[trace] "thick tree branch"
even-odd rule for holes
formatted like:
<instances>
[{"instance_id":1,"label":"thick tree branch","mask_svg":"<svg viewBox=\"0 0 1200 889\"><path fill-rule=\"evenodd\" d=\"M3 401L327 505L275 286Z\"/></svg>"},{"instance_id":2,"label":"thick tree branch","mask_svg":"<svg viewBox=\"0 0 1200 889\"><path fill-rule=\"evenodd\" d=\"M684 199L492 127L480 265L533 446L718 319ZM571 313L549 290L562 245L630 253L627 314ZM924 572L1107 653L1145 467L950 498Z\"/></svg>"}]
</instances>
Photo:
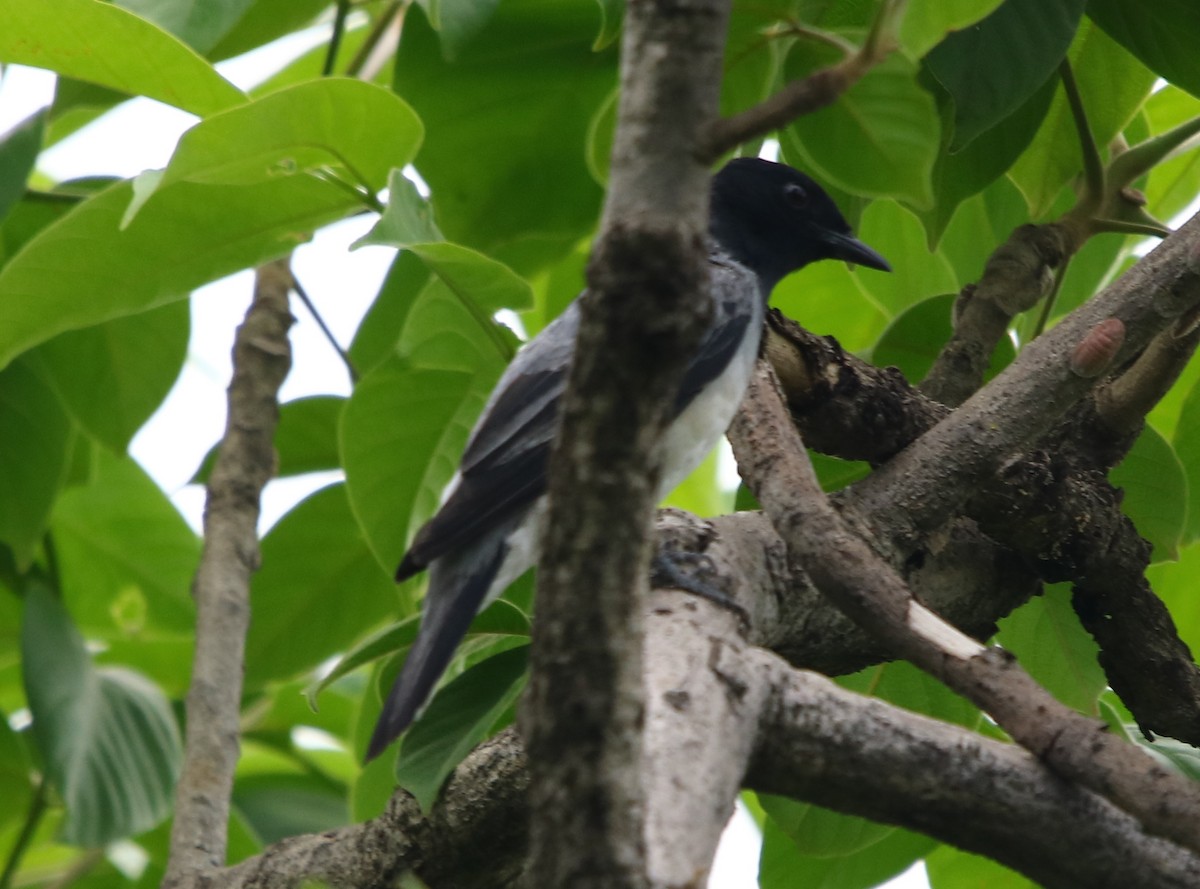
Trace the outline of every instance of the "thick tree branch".
<instances>
[{"instance_id":1,"label":"thick tree branch","mask_svg":"<svg viewBox=\"0 0 1200 889\"><path fill-rule=\"evenodd\" d=\"M1158 889L1191 887L1200 882L1200 858L1168 841L1147 836L1136 821L1091 792L1060 780L1021 748L852 694L816 674L784 671L778 667L777 696L761 722L760 743L746 782L760 791L789 796L923 832L964 849L986 855L1026 875L1048 889Z\"/></svg>"},{"instance_id":2,"label":"thick tree branch","mask_svg":"<svg viewBox=\"0 0 1200 889\"><path fill-rule=\"evenodd\" d=\"M249 619L249 581L259 562L257 528L261 491L275 470L273 437L278 418L278 390L290 368L291 356L287 333L294 320L287 309L291 275L286 261L281 260L258 269L253 302L235 338L226 428L210 479L204 518L204 548L192 590L197 604L196 648L187 705L186 754L177 792L169 861L164 886L196 885L202 877L225 864L228 816L234 771L239 752L241 695L245 640Z\"/></svg>"},{"instance_id":3,"label":"thick tree branch","mask_svg":"<svg viewBox=\"0 0 1200 889\"><path fill-rule=\"evenodd\" d=\"M895 651L987 711L1006 732L1063 776L1103 795L1140 820L1146 831L1172 839L1194 850L1200 849L1200 789L1105 733L1103 727L1060 704L1032 680L1006 652L981 645L953 628L917 601L891 569L835 511L819 487L803 447L786 414L769 367L762 364L730 433L740 468L796 558L818 585L836 604Z\"/></svg>"},{"instance_id":4,"label":"thick tree branch","mask_svg":"<svg viewBox=\"0 0 1200 889\"><path fill-rule=\"evenodd\" d=\"M538 618L533 631L532 677L521 720L531 758L533 823L529 877L534 886L612 887L645 885L642 664L643 606L658 474L656 448L689 353L706 324L704 249L708 198L706 165L697 160L701 133L716 114L728 3L721 0L647 0L627 8L622 45L621 88L608 196L601 231L589 269L589 289L581 304L582 319L550 472L550 506L538 575Z\"/></svg>"}]
</instances>

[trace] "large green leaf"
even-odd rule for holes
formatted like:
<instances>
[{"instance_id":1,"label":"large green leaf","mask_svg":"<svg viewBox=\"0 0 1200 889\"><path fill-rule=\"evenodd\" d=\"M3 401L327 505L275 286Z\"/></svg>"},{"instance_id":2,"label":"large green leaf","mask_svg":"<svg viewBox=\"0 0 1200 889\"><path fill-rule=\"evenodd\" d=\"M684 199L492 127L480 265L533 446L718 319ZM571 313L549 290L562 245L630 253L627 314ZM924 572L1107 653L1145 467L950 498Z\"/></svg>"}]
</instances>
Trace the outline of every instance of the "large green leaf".
<instances>
[{"instance_id":1,"label":"large green leaf","mask_svg":"<svg viewBox=\"0 0 1200 889\"><path fill-rule=\"evenodd\" d=\"M22 634L23 675L36 740L50 777L66 805L67 819L61 830L65 842L93 848L149 829L168 815L181 756L179 732L167 701L156 687L135 673L113 669L97 670L91 663L83 641L62 604L47 591L35 586L26 593Z\"/></svg>"},{"instance_id":2,"label":"large green leaf","mask_svg":"<svg viewBox=\"0 0 1200 889\"><path fill-rule=\"evenodd\" d=\"M901 21L898 35L902 46L912 58L921 58L949 34L960 31L992 13L1003 0L914 0L908 3Z\"/></svg>"},{"instance_id":3,"label":"large green leaf","mask_svg":"<svg viewBox=\"0 0 1200 889\"><path fill-rule=\"evenodd\" d=\"M267 682L288 679L314 667L339 652L394 611L396 586L375 560L350 510L344 486L336 485L320 490L292 509L262 541L262 567L253 578L251 587L253 615L248 636L245 675L248 688L256 688Z\"/></svg>"},{"instance_id":4,"label":"large green leaf","mask_svg":"<svg viewBox=\"0 0 1200 889\"><path fill-rule=\"evenodd\" d=\"M235 185L253 184L280 177L333 169L349 184L374 192L384 187L391 169L408 164L414 156L423 136L421 123L411 109L392 92L359 79L327 78L287 87L203 120L184 134L156 186L163 189L177 182Z\"/></svg>"},{"instance_id":5,"label":"large green leaf","mask_svg":"<svg viewBox=\"0 0 1200 889\"><path fill-rule=\"evenodd\" d=\"M865 269L856 272L858 285L875 301L893 316L932 296L957 291L959 283L952 267L944 256L930 250L922 226L911 212L892 201L875 201L864 212L858 233L860 238L884 255L893 266L893 273L887 274Z\"/></svg>"},{"instance_id":6,"label":"large green leaf","mask_svg":"<svg viewBox=\"0 0 1200 889\"><path fill-rule=\"evenodd\" d=\"M1146 576L1154 591L1168 607L1179 631L1180 636L1193 652L1200 650L1200 597L1195 594L1196 579L1200 574L1200 543L1193 543L1180 549L1178 561L1155 563L1147 569Z\"/></svg>"},{"instance_id":7,"label":"large green leaf","mask_svg":"<svg viewBox=\"0 0 1200 889\"><path fill-rule=\"evenodd\" d=\"M334 184L306 177L289 178L239 186L180 183L157 192L124 229L120 221L132 195L129 182L120 183L77 205L61 219L41 230L0 272L0 366L6 365L15 355L62 332L145 310L180 297L204 283L288 253L317 227L356 209L359 201Z\"/></svg>"},{"instance_id":8,"label":"large green leaf","mask_svg":"<svg viewBox=\"0 0 1200 889\"><path fill-rule=\"evenodd\" d=\"M24 741L10 726L7 715L0 709L0 798L5 799L5 805L0 808L0 830L6 828L13 822L26 816L26 810L33 796L34 773Z\"/></svg>"},{"instance_id":9,"label":"large green leaf","mask_svg":"<svg viewBox=\"0 0 1200 889\"><path fill-rule=\"evenodd\" d=\"M836 185L856 195L899 198L919 206L927 206L932 199L931 174L939 143L938 115L932 96L917 84L917 66L900 53L895 53L873 68L832 105L799 118L784 131L784 139L809 162L805 165L818 171ZM835 59L828 46L809 42L797 42L783 63L787 78L801 77Z\"/></svg>"},{"instance_id":10,"label":"large green leaf","mask_svg":"<svg viewBox=\"0 0 1200 889\"><path fill-rule=\"evenodd\" d=\"M966 146L956 151L951 148L953 129L948 123L953 113L953 102L939 89L944 126L941 145L932 175L935 202L930 209L916 211L925 226L931 247L936 246L961 202L982 190L1002 176L1027 147L1042 123L1055 94L1056 80L1049 77L1020 107ZM1001 242L996 241L988 247L993 248Z\"/></svg>"},{"instance_id":11,"label":"large green leaf","mask_svg":"<svg viewBox=\"0 0 1200 889\"><path fill-rule=\"evenodd\" d=\"M1152 560L1174 559L1184 531L1189 499L1188 478L1172 447L1149 425L1143 431L1124 460L1110 472L1113 485L1125 489L1122 510L1134 523L1141 535L1153 544Z\"/></svg>"},{"instance_id":12,"label":"large green leaf","mask_svg":"<svg viewBox=\"0 0 1200 889\"><path fill-rule=\"evenodd\" d=\"M1089 715L1098 715L1097 699L1106 686L1106 678L1098 663L1098 646L1080 624L1071 606L1069 584L1058 584L1047 587L1041 596L1036 597L999 622L998 642L1015 655L1028 673L1063 703Z\"/></svg>"},{"instance_id":13,"label":"large green leaf","mask_svg":"<svg viewBox=\"0 0 1200 889\"><path fill-rule=\"evenodd\" d=\"M218 60L240 55L252 49L269 43L306 25L331 4L331 0L255 0L237 22L208 54L211 58Z\"/></svg>"},{"instance_id":14,"label":"large green leaf","mask_svg":"<svg viewBox=\"0 0 1200 889\"><path fill-rule=\"evenodd\" d=\"M470 751L489 735L495 722L513 706L523 686L522 680L528 663L528 645L522 645L503 651L475 665L443 687L404 738L396 771L396 782L412 793L427 812L445 779Z\"/></svg>"},{"instance_id":15,"label":"large green leaf","mask_svg":"<svg viewBox=\"0 0 1200 889\"><path fill-rule=\"evenodd\" d=\"M56 0L52 3L29 2L25 0L0 0L0 61L52 69L61 74L105 86L132 95L142 95L202 116L234 106L244 101L246 97L193 50L160 28L113 4L92 0Z\"/></svg>"},{"instance_id":16,"label":"large green leaf","mask_svg":"<svg viewBox=\"0 0 1200 889\"><path fill-rule=\"evenodd\" d=\"M1091 132L1098 145L1105 145L1126 126L1148 95L1155 79L1153 73L1098 28L1086 22L1077 34L1069 55ZM1042 125L1025 151L1013 166L1010 174L1029 202L1032 215L1041 216L1047 211L1061 188L1082 169L1079 136L1062 88L1056 91L1054 99Z\"/></svg>"},{"instance_id":17,"label":"large green leaf","mask_svg":"<svg viewBox=\"0 0 1200 889\"><path fill-rule=\"evenodd\" d=\"M864 270L851 271L844 263L829 261L810 266L799 273L787 277L774 290L770 303L785 315L815 333L834 336L843 347L852 352L864 350L873 344L892 316L890 308L881 305L863 285Z\"/></svg>"},{"instance_id":18,"label":"large green leaf","mask_svg":"<svg viewBox=\"0 0 1200 889\"><path fill-rule=\"evenodd\" d=\"M760 804L775 826L790 838L801 855L825 858L851 855L862 851L886 838L896 828L854 816L842 814L819 806L781 797L760 794L758 798Z\"/></svg>"},{"instance_id":19,"label":"large green leaf","mask_svg":"<svg viewBox=\"0 0 1200 889\"><path fill-rule=\"evenodd\" d=\"M974 889L1038 889L1037 885L1025 877L987 858L975 855L947 846L942 846L925 859L926 868L932 889L961 889L968 886Z\"/></svg>"},{"instance_id":20,"label":"large green leaf","mask_svg":"<svg viewBox=\"0 0 1200 889\"><path fill-rule=\"evenodd\" d=\"M94 450L93 479L86 485L70 488L58 500L51 525L64 597L80 625L90 633L113 638L154 638L162 634L187 633L194 628L194 605L189 591L201 549L197 537L167 497L130 457L117 457L100 447Z\"/></svg>"},{"instance_id":21,"label":"large green leaf","mask_svg":"<svg viewBox=\"0 0 1200 889\"><path fill-rule=\"evenodd\" d=\"M398 565L418 521L433 514L442 487L449 481L466 439L467 425L458 419L465 405L473 405L476 412L482 408L484 393L479 393L472 374L454 370L416 369L395 357L376 368L359 382L343 413L340 437L350 503L371 547L381 565L390 573Z\"/></svg>"},{"instance_id":22,"label":"large green leaf","mask_svg":"<svg viewBox=\"0 0 1200 889\"><path fill-rule=\"evenodd\" d=\"M956 296L952 294L943 294L923 301L909 308L894 319L872 350L871 361L881 367L890 366L898 367L907 379L914 382L922 380L931 368L952 333L951 315ZM992 356L989 368L988 378L995 375L1011 361L1015 354L1011 341L1006 338L1001 340Z\"/></svg>"},{"instance_id":23,"label":"large green leaf","mask_svg":"<svg viewBox=\"0 0 1200 889\"><path fill-rule=\"evenodd\" d=\"M1084 11L1086 0L1066 0L1056 3L1046 3L1041 0L1007 0L991 14L976 25L951 35L932 50L925 59L929 69L954 100L954 131L951 150L957 151L1014 112L1052 75L1065 55Z\"/></svg>"},{"instance_id":24,"label":"large green leaf","mask_svg":"<svg viewBox=\"0 0 1200 889\"><path fill-rule=\"evenodd\" d=\"M418 0L433 27L439 31L444 58L453 61L471 40L482 31L495 11L499 0Z\"/></svg>"},{"instance_id":25,"label":"large green leaf","mask_svg":"<svg viewBox=\"0 0 1200 889\"><path fill-rule=\"evenodd\" d=\"M118 453L124 451L134 435L159 406L175 382L186 358L191 315L186 301L179 301L142 313L113 319L98 325L65 332L44 343L33 353L73 418L91 435Z\"/></svg>"},{"instance_id":26,"label":"large green leaf","mask_svg":"<svg viewBox=\"0 0 1200 889\"><path fill-rule=\"evenodd\" d=\"M33 169L38 154L41 149L46 112L39 111L11 129L0 138L0 219L4 218L25 191L28 178Z\"/></svg>"},{"instance_id":27,"label":"large green leaf","mask_svg":"<svg viewBox=\"0 0 1200 889\"><path fill-rule=\"evenodd\" d=\"M1200 6L1191 0L1091 0L1087 9L1089 17L1157 74L1200 98L1200 72L1195 63L1195 47L1200 44Z\"/></svg>"},{"instance_id":28,"label":"large green leaf","mask_svg":"<svg viewBox=\"0 0 1200 889\"><path fill-rule=\"evenodd\" d=\"M390 203L376 226L354 246L369 244L393 246L408 250L420 257L430 271L438 277L470 312L482 329L496 330L489 322L490 315L503 308L518 310L527 309L533 305L533 293L528 283L503 264L467 247L442 240L428 204L418 194L414 185L397 170L390 179ZM505 342L500 347L507 355L512 354Z\"/></svg>"},{"instance_id":29,"label":"large green leaf","mask_svg":"<svg viewBox=\"0 0 1200 889\"><path fill-rule=\"evenodd\" d=\"M117 4L174 35L201 53L205 53L221 39L253 4L255 0L116 0Z\"/></svg>"},{"instance_id":30,"label":"large green leaf","mask_svg":"<svg viewBox=\"0 0 1200 889\"><path fill-rule=\"evenodd\" d=\"M1200 191L1200 152L1195 144L1187 149L1156 165L1151 172L1145 191L1148 201L1147 209L1157 218L1169 221L1188 207ZM1200 116L1200 100L1173 86L1167 85L1150 96L1144 108L1152 133L1158 135Z\"/></svg>"},{"instance_id":31,"label":"large green leaf","mask_svg":"<svg viewBox=\"0 0 1200 889\"><path fill-rule=\"evenodd\" d=\"M347 824L348 817L343 788L318 774L283 773L277 769L261 768L239 776L235 784L232 801L235 810L247 823L257 840L265 844L277 842L291 836L320 833Z\"/></svg>"},{"instance_id":32,"label":"large green leaf","mask_svg":"<svg viewBox=\"0 0 1200 889\"><path fill-rule=\"evenodd\" d=\"M0 541L10 546L20 569L27 567L40 543L49 521L54 502L66 478L73 432L69 418L49 385L29 361L19 361L0 372Z\"/></svg>"},{"instance_id":33,"label":"large green leaf","mask_svg":"<svg viewBox=\"0 0 1200 889\"><path fill-rule=\"evenodd\" d=\"M616 83L615 50L591 52L597 25L597 9L589 3L554 0L509 0L499 6L485 28L450 63L442 57L439 41L423 15L414 10L407 16L397 56L394 87L413 107L427 127L427 138L415 164L433 192L438 221L448 240L484 251L525 274L562 254L595 225L602 192L588 174L582 148L593 113Z\"/></svg>"},{"instance_id":34,"label":"large green leaf","mask_svg":"<svg viewBox=\"0 0 1200 889\"><path fill-rule=\"evenodd\" d=\"M1173 449L1186 477L1187 505L1184 542L1189 543L1200 538L1200 383L1191 387L1183 403L1173 437Z\"/></svg>"},{"instance_id":35,"label":"large green leaf","mask_svg":"<svg viewBox=\"0 0 1200 889\"><path fill-rule=\"evenodd\" d=\"M763 827L763 841L758 878L761 889L796 889L798 875L803 875L805 889L871 889L902 872L938 845L936 841L921 835L898 829L893 830L885 837L870 847L869 853L829 857L804 855L773 820L768 819Z\"/></svg>"}]
</instances>

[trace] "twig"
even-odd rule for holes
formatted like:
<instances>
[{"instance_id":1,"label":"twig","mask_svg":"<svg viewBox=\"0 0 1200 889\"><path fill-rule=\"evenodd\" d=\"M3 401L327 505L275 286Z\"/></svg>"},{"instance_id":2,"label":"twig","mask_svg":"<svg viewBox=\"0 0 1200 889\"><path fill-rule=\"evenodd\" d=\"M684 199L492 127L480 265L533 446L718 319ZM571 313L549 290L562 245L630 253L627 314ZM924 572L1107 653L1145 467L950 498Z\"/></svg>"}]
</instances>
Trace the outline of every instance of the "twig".
<instances>
[{"instance_id":1,"label":"twig","mask_svg":"<svg viewBox=\"0 0 1200 889\"><path fill-rule=\"evenodd\" d=\"M346 368L352 383L358 383L359 376L348 353L341 346L299 280L293 275L292 288L319 327L326 339L341 359Z\"/></svg>"},{"instance_id":2,"label":"twig","mask_svg":"<svg viewBox=\"0 0 1200 889\"><path fill-rule=\"evenodd\" d=\"M254 299L235 337L226 429L209 482L204 519L204 547L192 590L197 604L196 646L188 698L185 758L177 790L169 860L163 886L195 886L203 876L225 864L230 796L239 747L239 720L245 640L249 619L249 581L259 562L257 530L261 491L274 471L275 457L272 440L278 417L278 390L290 367L291 357L287 333L294 320L288 310L288 292L292 281L286 260L262 266L257 272Z\"/></svg>"},{"instance_id":3,"label":"twig","mask_svg":"<svg viewBox=\"0 0 1200 889\"><path fill-rule=\"evenodd\" d=\"M21 861L41 821L46 809L46 782L44 776L37 779L21 829L5 861L3 871L0 875L0 889L10 889Z\"/></svg>"},{"instance_id":4,"label":"twig","mask_svg":"<svg viewBox=\"0 0 1200 889\"><path fill-rule=\"evenodd\" d=\"M336 64L338 52L344 35L346 19L350 11L350 0L337 0L332 32L322 68L322 76L328 77L333 74Z\"/></svg>"}]
</instances>

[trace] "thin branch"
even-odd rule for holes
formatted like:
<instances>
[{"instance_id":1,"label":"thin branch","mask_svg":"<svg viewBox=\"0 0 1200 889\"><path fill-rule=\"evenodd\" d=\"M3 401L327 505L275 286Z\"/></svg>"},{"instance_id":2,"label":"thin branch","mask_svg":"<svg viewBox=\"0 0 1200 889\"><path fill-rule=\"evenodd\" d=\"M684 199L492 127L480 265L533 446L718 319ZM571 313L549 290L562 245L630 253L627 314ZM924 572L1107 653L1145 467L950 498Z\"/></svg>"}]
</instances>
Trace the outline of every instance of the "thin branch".
<instances>
[{"instance_id":1,"label":"thin branch","mask_svg":"<svg viewBox=\"0 0 1200 889\"><path fill-rule=\"evenodd\" d=\"M278 418L278 390L291 365L291 356L287 333L294 320L288 310L288 293L292 280L286 261L281 260L258 269L253 301L235 337L226 429L209 482L204 519L204 547L192 590L197 604L196 648L188 697L185 758L177 790L169 860L163 886L191 886L225 863L230 796L239 749L239 721L245 641L249 618L249 581L259 562L257 530L261 491L275 470L275 456L272 441Z\"/></svg>"},{"instance_id":2,"label":"thin branch","mask_svg":"<svg viewBox=\"0 0 1200 889\"><path fill-rule=\"evenodd\" d=\"M1102 160L1084 108L1082 98L1069 61L1064 59L1058 68L1079 142L1084 176L1083 194L1077 212L1090 217L1101 205L1105 198L1105 172Z\"/></svg>"},{"instance_id":3,"label":"thin branch","mask_svg":"<svg viewBox=\"0 0 1200 889\"><path fill-rule=\"evenodd\" d=\"M863 47L838 63L817 71L802 79L789 82L779 92L760 103L732 117L713 121L697 151L697 156L702 163L709 165L744 142L766 135L786 125L798 117L818 110L831 104L892 51L895 42L891 34L904 0L887 0L880 7Z\"/></svg>"},{"instance_id":4,"label":"thin branch","mask_svg":"<svg viewBox=\"0 0 1200 889\"><path fill-rule=\"evenodd\" d=\"M346 76L367 80L373 79L376 66L382 63L375 61L389 56L399 36L399 32L405 11L412 0L394 0L379 16L365 40L347 67Z\"/></svg>"},{"instance_id":5,"label":"thin branch","mask_svg":"<svg viewBox=\"0 0 1200 889\"><path fill-rule=\"evenodd\" d=\"M326 339L342 361L347 370L349 376L352 383L358 383L359 376L348 353L341 346L299 280L293 274L292 283L292 288L319 327Z\"/></svg>"},{"instance_id":6,"label":"thin branch","mask_svg":"<svg viewBox=\"0 0 1200 889\"><path fill-rule=\"evenodd\" d=\"M337 0L332 32L322 67L322 76L328 77L334 73L338 54L344 34L346 20L351 8L350 0Z\"/></svg>"},{"instance_id":7,"label":"thin branch","mask_svg":"<svg viewBox=\"0 0 1200 889\"><path fill-rule=\"evenodd\" d=\"M0 875L0 889L10 889L21 861L31 842L46 810L47 802L47 793L45 776L40 776L36 782L21 828L5 861L3 871Z\"/></svg>"}]
</instances>

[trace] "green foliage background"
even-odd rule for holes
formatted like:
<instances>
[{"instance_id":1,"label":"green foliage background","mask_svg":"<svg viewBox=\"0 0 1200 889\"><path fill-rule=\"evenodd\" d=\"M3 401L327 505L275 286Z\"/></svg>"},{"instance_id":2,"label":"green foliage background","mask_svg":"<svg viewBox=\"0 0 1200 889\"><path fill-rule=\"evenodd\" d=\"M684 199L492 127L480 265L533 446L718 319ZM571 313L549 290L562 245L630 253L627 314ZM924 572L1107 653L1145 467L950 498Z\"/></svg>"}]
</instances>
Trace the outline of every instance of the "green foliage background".
<instances>
[{"instance_id":1,"label":"green foliage background","mask_svg":"<svg viewBox=\"0 0 1200 889\"><path fill-rule=\"evenodd\" d=\"M528 579L478 619L443 692L395 755L360 768L362 746L386 684L414 633L420 580L395 588L389 577L411 533L432 510L485 397L519 342L494 316L509 309L535 334L576 294L601 203L614 115L621 0L421 0L406 11L398 50L371 80L353 70L388 3L359 4L327 77L324 45L296 59L244 94L212 65L315 24L328 30L336 8L326 0L55 0L0 0L0 61L50 68L60 76L54 104L0 138L0 857L0 887L73 881L94 888L156 885L162 876L191 644L190 582L200 542L125 448L168 392L186 356L189 293L204 283L288 253L322 226L356 213L382 214L367 241L401 249L348 351L359 377L351 398L321 397L285 404L277 445L282 475L340 468L346 478L299 503L264 539L246 669L244 753L235 785L231 862L291 833L320 830L377 814L396 776L428 805L448 771L476 742L511 721L530 620ZM1171 0L911 0L899 27L899 48L834 105L779 132L780 156L822 180L896 274L867 276L827 262L781 284L774 304L849 349L920 378L949 332L949 295L977 279L988 256L1017 224L1054 219L1075 203L1081 145L1056 71L1069 58L1101 153L1163 137L1136 181L1152 217L1170 221L1200 196L1200 153L1186 151L1200 111L1200 6ZM925 857L934 887L1029 885L1000 867L912 834L782 799L750 802L764 824L763 886L869 887ZM1156 550L1152 578L1190 644L1200 643L1195 586L1200 560L1200 371L1192 367L1162 403L1115 479L1127 492L1125 507ZM862 40L879 0L734 0L722 112L745 108ZM197 115L166 168L126 180L49 181L37 168L40 153L132 96L150 97ZM1000 640L1067 704L1124 723L1062 590L1052 589L1003 622ZM1128 266L1147 240L1133 233L1096 234L1072 262L1053 314L1068 312ZM887 665L845 680L853 687L971 727L981 716L906 665ZM733 507L710 460L674 495L673 503L706 514ZM298 725L326 732L326 748L296 743ZM398 171L412 163L431 190L428 202ZM1031 335L1036 318L1014 324L1015 348ZM1174 751L1171 762L1194 770L1193 751Z\"/></svg>"}]
</instances>

